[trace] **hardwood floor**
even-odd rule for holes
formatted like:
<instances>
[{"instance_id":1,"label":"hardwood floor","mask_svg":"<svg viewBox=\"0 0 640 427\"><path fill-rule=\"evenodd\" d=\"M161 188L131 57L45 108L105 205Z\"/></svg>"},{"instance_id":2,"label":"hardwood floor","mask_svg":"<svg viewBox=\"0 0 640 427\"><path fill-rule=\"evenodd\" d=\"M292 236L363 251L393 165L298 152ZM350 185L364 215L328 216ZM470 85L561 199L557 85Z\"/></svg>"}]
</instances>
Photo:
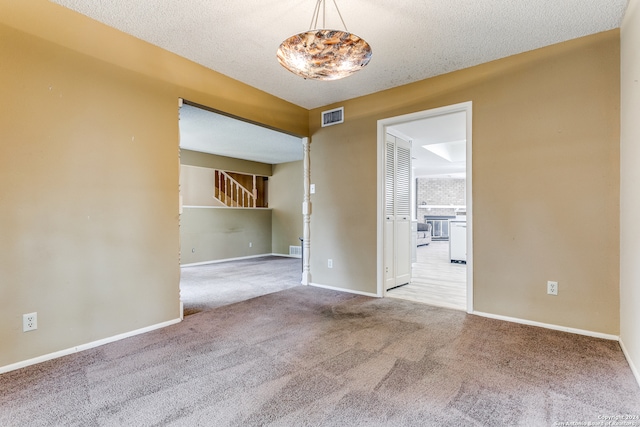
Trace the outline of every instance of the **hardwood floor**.
<instances>
[{"instance_id":1,"label":"hardwood floor","mask_svg":"<svg viewBox=\"0 0 640 427\"><path fill-rule=\"evenodd\" d=\"M417 247L417 262L412 265L412 280L409 284L387 291L386 296L389 297L410 300L438 306L463 310L467 309L466 290L466 264L451 263L449 259L449 241L432 241L429 245Z\"/></svg>"}]
</instances>

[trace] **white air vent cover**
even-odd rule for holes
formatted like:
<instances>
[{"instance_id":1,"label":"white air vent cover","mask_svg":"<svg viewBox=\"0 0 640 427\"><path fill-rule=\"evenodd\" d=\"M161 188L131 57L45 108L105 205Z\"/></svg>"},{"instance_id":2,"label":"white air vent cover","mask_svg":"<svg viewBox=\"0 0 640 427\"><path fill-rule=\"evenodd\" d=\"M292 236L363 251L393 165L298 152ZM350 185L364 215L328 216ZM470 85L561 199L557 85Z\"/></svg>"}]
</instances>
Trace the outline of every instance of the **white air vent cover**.
<instances>
[{"instance_id":1,"label":"white air vent cover","mask_svg":"<svg viewBox=\"0 0 640 427\"><path fill-rule=\"evenodd\" d=\"M344 121L344 107L338 108L322 112L321 115L322 123L322 127L343 123Z\"/></svg>"},{"instance_id":2,"label":"white air vent cover","mask_svg":"<svg viewBox=\"0 0 640 427\"><path fill-rule=\"evenodd\" d=\"M302 256L302 246L289 246L289 255L293 257L301 258Z\"/></svg>"}]
</instances>

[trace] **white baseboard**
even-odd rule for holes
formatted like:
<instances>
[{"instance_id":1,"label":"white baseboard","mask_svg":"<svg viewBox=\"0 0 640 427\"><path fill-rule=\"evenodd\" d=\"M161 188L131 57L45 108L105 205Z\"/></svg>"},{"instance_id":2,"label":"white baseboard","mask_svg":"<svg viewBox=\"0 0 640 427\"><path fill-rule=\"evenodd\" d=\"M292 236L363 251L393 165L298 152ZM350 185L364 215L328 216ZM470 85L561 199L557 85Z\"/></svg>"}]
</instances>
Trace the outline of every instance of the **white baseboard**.
<instances>
[{"instance_id":1,"label":"white baseboard","mask_svg":"<svg viewBox=\"0 0 640 427\"><path fill-rule=\"evenodd\" d=\"M211 264L226 262L231 261L243 260L263 257L275 255L278 256L283 256L281 255L269 253L264 254L254 255L242 257L229 258L216 260L185 264L181 264L180 267L187 267L204 265Z\"/></svg>"},{"instance_id":2,"label":"white baseboard","mask_svg":"<svg viewBox=\"0 0 640 427\"><path fill-rule=\"evenodd\" d=\"M548 329L561 331L581 335L610 340L619 341L619 336L607 334L585 330L567 327L522 319L499 315L475 311L470 314L493 319L533 326L540 327Z\"/></svg>"},{"instance_id":3,"label":"white baseboard","mask_svg":"<svg viewBox=\"0 0 640 427\"><path fill-rule=\"evenodd\" d=\"M0 367L0 374L43 362L68 355L107 344L137 335L145 333L179 323L182 319L176 319L168 321L114 336L69 348L37 357L12 364L3 366Z\"/></svg>"},{"instance_id":4,"label":"white baseboard","mask_svg":"<svg viewBox=\"0 0 640 427\"><path fill-rule=\"evenodd\" d=\"M312 286L326 289L338 291L355 294L360 295L377 298L379 297L377 294L348 289L331 286L315 283L309 283L310 286Z\"/></svg>"},{"instance_id":5,"label":"white baseboard","mask_svg":"<svg viewBox=\"0 0 640 427\"><path fill-rule=\"evenodd\" d=\"M638 384L640 387L640 372L636 366L635 365L622 340L620 338L619 343L632 372L633 373Z\"/></svg>"},{"instance_id":6,"label":"white baseboard","mask_svg":"<svg viewBox=\"0 0 640 427\"><path fill-rule=\"evenodd\" d=\"M300 256L293 256L288 254L270 253L254 255L243 257L227 258L225 259L213 260L195 263L181 264L180 267L187 267L204 265L211 264L226 262L230 261L243 260L264 257L269 256L273 256L291 258L295 258L300 259Z\"/></svg>"},{"instance_id":7,"label":"white baseboard","mask_svg":"<svg viewBox=\"0 0 640 427\"><path fill-rule=\"evenodd\" d=\"M275 256L281 257L292 258L301 259L301 256L286 254L273 253L270 255Z\"/></svg>"}]
</instances>

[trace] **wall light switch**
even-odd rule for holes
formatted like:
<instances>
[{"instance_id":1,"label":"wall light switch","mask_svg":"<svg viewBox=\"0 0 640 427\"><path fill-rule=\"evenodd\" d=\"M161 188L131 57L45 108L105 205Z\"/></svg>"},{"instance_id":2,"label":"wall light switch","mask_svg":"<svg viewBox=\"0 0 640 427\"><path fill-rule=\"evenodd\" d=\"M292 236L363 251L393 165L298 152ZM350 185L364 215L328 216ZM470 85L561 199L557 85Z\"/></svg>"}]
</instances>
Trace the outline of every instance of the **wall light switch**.
<instances>
[{"instance_id":1,"label":"wall light switch","mask_svg":"<svg viewBox=\"0 0 640 427\"><path fill-rule=\"evenodd\" d=\"M310 192L311 194L315 194L315 184L310 184Z\"/></svg>"}]
</instances>

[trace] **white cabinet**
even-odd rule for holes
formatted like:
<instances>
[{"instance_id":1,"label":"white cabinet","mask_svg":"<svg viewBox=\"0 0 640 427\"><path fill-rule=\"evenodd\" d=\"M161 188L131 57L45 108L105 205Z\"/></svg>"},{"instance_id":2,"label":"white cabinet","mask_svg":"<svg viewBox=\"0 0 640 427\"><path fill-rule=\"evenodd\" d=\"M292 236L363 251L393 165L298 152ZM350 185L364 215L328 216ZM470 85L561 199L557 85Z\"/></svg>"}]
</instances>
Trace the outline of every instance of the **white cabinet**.
<instances>
[{"instance_id":1,"label":"white cabinet","mask_svg":"<svg viewBox=\"0 0 640 427\"><path fill-rule=\"evenodd\" d=\"M451 262L466 262L466 255L467 251L466 244L467 240L466 235L466 221L452 220L449 221L450 243L449 248Z\"/></svg>"}]
</instances>

